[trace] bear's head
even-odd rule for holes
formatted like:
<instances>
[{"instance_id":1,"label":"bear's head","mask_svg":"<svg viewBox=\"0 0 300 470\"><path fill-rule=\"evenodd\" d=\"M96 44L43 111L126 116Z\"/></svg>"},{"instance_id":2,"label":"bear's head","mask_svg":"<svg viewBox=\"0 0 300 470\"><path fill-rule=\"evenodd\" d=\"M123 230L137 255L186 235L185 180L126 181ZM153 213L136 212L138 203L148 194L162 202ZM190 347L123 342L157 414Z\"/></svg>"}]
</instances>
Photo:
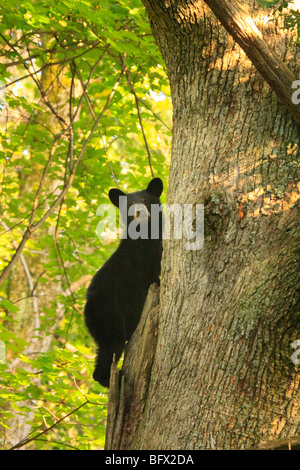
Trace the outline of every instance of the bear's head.
<instances>
[{"instance_id":1,"label":"bear's head","mask_svg":"<svg viewBox=\"0 0 300 470\"><path fill-rule=\"evenodd\" d=\"M116 188L109 190L109 196L110 200L114 205L120 209L121 218L125 225L125 230L126 238L149 238L154 239L161 238L162 226L163 220L160 199L163 189L163 184L161 178L153 178L150 182L145 190L127 194Z\"/></svg>"}]
</instances>

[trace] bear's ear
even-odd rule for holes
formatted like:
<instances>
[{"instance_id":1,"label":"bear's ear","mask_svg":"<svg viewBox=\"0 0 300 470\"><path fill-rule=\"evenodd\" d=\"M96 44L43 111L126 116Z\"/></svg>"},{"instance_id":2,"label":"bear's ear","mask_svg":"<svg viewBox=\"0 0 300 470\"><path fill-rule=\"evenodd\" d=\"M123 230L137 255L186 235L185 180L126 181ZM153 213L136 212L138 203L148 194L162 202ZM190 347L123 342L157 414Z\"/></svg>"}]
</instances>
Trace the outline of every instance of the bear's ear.
<instances>
[{"instance_id":1,"label":"bear's ear","mask_svg":"<svg viewBox=\"0 0 300 470\"><path fill-rule=\"evenodd\" d=\"M148 186L146 190L150 193L158 198L159 198L162 193L163 189L163 183L161 179L159 178L156 178L152 179Z\"/></svg>"},{"instance_id":2,"label":"bear's ear","mask_svg":"<svg viewBox=\"0 0 300 470\"><path fill-rule=\"evenodd\" d=\"M119 208L119 197L122 196L126 196L126 194L119 189L115 188L109 191L109 198L112 203L117 207Z\"/></svg>"}]
</instances>

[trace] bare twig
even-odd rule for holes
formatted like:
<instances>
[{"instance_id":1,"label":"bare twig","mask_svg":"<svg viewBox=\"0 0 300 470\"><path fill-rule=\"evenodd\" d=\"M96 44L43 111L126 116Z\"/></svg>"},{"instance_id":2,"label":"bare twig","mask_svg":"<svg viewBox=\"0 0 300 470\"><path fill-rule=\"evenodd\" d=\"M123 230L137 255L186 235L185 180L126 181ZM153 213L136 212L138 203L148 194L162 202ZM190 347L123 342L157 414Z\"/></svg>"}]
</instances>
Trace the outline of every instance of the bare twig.
<instances>
[{"instance_id":1,"label":"bare twig","mask_svg":"<svg viewBox=\"0 0 300 470\"><path fill-rule=\"evenodd\" d=\"M32 213L37 209L43 206L48 200L56 191L57 190L57 186L37 205L35 210L31 209L31 211L17 223L10 227L7 226L8 228L2 232L1 231L0 236L11 231L12 231L21 225L24 221L30 217L31 217Z\"/></svg>"},{"instance_id":2,"label":"bare twig","mask_svg":"<svg viewBox=\"0 0 300 470\"><path fill-rule=\"evenodd\" d=\"M37 53L33 54L29 54L28 56L16 61L1 64L7 68L18 65L22 64L26 61L40 57L40 53ZM84 44L80 45L72 46L68 47L64 47L63 50L67 52L74 51L85 48L89 46L93 46L94 47L99 45L101 41L94 41L90 42L85 42ZM52 48L44 49L43 52L52 54L61 52L63 52L55 47ZM5 57L6 55L5 53L0 55L0 57ZM13 47L17 47L15 43Z\"/></svg>"},{"instance_id":3,"label":"bare twig","mask_svg":"<svg viewBox=\"0 0 300 470\"><path fill-rule=\"evenodd\" d=\"M29 222L30 226L33 222L36 211L37 210L39 197L43 186L44 181L48 172L50 165L55 154L58 142L65 133L64 131L63 133L58 135L55 140L51 150L50 155L47 162L45 167L41 178L39 184L35 197L33 205L33 208Z\"/></svg>"},{"instance_id":4,"label":"bare twig","mask_svg":"<svg viewBox=\"0 0 300 470\"><path fill-rule=\"evenodd\" d=\"M70 132L69 139L69 162L70 170L71 172L73 167L74 145L74 133L73 124L74 120L73 115L73 94L74 86L75 74L74 61L72 61L70 65L71 72L72 74L70 90L69 107L69 134Z\"/></svg>"},{"instance_id":5,"label":"bare twig","mask_svg":"<svg viewBox=\"0 0 300 470\"><path fill-rule=\"evenodd\" d=\"M77 67L76 68L76 74L81 84L83 91L82 97L83 96L84 96L94 119L95 122L96 120L96 115L93 106L87 93L86 92L86 87L83 82L81 75ZM118 181L115 175L110 161L107 159L111 174L118 187L119 185ZM105 142L104 142L102 133L100 128L98 125L98 131L103 142L103 143L106 155L107 154L107 150Z\"/></svg>"},{"instance_id":6,"label":"bare twig","mask_svg":"<svg viewBox=\"0 0 300 470\"><path fill-rule=\"evenodd\" d=\"M56 117L61 126L66 125L66 123L64 119L60 116L58 114L53 107L51 103L48 99L45 92L42 87L39 81L35 76L35 75L39 72L34 69L33 63L31 58L31 65L34 70L34 73L30 72L29 67L25 61L23 64L25 68L29 73L29 75L33 80L37 86L46 105L52 112ZM22 59L21 55L20 54L14 46L9 43L9 42L1 32L0 35L2 38L11 49ZM6 84L5 87L7 86Z\"/></svg>"},{"instance_id":7,"label":"bare twig","mask_svg":"<svg viewBox=\"0 0 300 470\"><path fill-rule=\"evenodd\" d=\"M73 116L73 122L74 122L79 111L82 101L85 96L86 92L94 71L95 69L101 61L103 57L106 53L109 47L109 45L107 45L98 59L91 68L88 78L85 83L84 85L82 81L81 81L83 92L80 98L76 109ZM77 71L76 63L75 59L74 61L73 59L73 63L75 66Z\"/></svg>"},{"instance_id":8,"label":"bare twig","mask_svg":"<svg viewBox=\"0 0 300 470\"><path fill-rule=\"evenodd\" d=\"M30 438L26 438L22 440L17 444L10 448L9 450L15 450L25 446L34 441L51 430L60 423L87 404L90 402L86 401L76 408L58 420L54 422L54 424L45 429L36 435Z\"/></svg>"},{"instance_id":9,"label":"bare twig","mask_svg":"<svg viewBox=\"0 0 300 470\"><path fill-rule=\"evenodd\" d=\"M13 85L14 84L41 72L42 71L46 68L51 67L57 65L66 64L84 55L95 48L100 44L100 41L96 41L93 46L92 46L81 53L69 58L64 58L63 60L54 62L50 62L45 64L33 73L29 73L6 84L5 83L5 88L7 88ZM0 32L0 37L2 37L5 42L10 46L9 42L8 42L4 36ZM23 58L22 61L23 63Z\"/></svg>"},{"instance_id":10,"label":"bare twig","mask_svg":"<svg viewBox=\"0 0 300 470\"><path fill-rule=\"evenodd\" d=\"M138 117L142 132L145 145L148 157L148 160L151 172L152 177L154 177L154 174L152 166L151 158L151 154L150 150L145 133L142 121L139 103L139 99L135 91L134 87L130 78L130 74L128 70L126 70L126 74L128 83L131 90L134 96L137 110L138 114Z\"/></svg>"},{"instance_id":11,"label":"bare twig","mask_svg":"<svg viewBox=\"0 0 300 470\"><path fill-rule=\"evenodd\" d=\"M171 132L172 132L172 130L163 120L157 113L156 114L148 103L147 103L142 99L136 95L136 97L140 103L148 109L150 110L150 111L155 117L157 119Z\"/></svg>"}]
</instances>

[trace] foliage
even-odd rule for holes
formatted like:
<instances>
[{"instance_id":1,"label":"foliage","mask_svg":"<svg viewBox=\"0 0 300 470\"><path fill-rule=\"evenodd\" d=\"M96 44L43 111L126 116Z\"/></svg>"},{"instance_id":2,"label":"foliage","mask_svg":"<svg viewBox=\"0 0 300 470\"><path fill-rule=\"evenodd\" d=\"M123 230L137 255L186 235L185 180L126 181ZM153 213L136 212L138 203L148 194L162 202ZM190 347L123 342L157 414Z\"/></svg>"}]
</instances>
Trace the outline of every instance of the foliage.
<instances>
[{"instance_id":1,"label":"foliage","mask_svg":"<svg viewBox=\"0 0 300 470\"><path fill-rule=\"evenodd\" d=\"M3 85L0 108L1 168L0 185L1 234L0 241L1 290L0 341L0 371L2 448L28 444L26 448L49 449L73 448L80 449L102 448L104 444L107 390L91 380L95 347L84 327L83 312L86 288L91 277L115 249L116 243L101 242L96 235L98 205L108 202L108 188L118 185L129 191L143 189L154 174L167 182L171 132L171 108L168 83L162 59L153 39L141 2L120 0L62 0L58 2L30 0L3 0L0 7L1 77ZM21 431L25 440L17 443L14 436Z\"/></svg>"},{"instance_id":2,"label":"foliage","mask_svg":"<svg viewBox=\"0 0 300 470\"><path fill-rule=\"evenodd\" d=\"M258 0L260 4L269 8L273 8L273 15L278 14L284 18L284 28L294 30L292 29L297 29L297 45L300 45L300 13L299 9L294 9L294 0L290 1L282 0Z\"/></svg>"}]
</instances>

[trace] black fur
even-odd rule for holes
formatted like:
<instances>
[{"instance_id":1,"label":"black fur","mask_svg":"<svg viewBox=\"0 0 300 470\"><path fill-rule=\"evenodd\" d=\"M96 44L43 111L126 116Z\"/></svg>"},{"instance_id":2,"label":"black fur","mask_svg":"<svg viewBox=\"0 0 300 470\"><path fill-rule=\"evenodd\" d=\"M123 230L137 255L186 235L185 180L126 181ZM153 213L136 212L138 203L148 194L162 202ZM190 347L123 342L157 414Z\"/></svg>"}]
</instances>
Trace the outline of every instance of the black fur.
<instances>
[{"instance_id":1,"label":"black fur","mask_svg":"<svg viewBox=\"0 0 300 470\"><path fill-rule=\"evenodd\" d=\"M92 280L87 292L87 301L85 307L85 319L88 330L98 346L95 369L92 377L101 384L108 387L110 375L110 367L115 353L117 362L124 349L125 344L130 338L136 328L140 318L149 288L152 283L159 283L162 248L162 214L159 215L159 230L157 239L151 239L150 223L153 210L152 204L160 205L159 198L163 189L162 181L158 178L154 178L145 190L126 195L118 189L110 189L109 196L112 203L119 208L119 196L126 196L128 209L131 205L142 204L147 207L148 213L138 226L137 231L144 224L148 225L148 239L140 239L122 238L116 251L96 274ZM133 215L129 216L125 212L121 214L123 220L127 225L124 232L128 235L128 226L134 219ZM138 217L141 213L136 211L136 205L132 209Z\"/></svg>"}]
</instances>

